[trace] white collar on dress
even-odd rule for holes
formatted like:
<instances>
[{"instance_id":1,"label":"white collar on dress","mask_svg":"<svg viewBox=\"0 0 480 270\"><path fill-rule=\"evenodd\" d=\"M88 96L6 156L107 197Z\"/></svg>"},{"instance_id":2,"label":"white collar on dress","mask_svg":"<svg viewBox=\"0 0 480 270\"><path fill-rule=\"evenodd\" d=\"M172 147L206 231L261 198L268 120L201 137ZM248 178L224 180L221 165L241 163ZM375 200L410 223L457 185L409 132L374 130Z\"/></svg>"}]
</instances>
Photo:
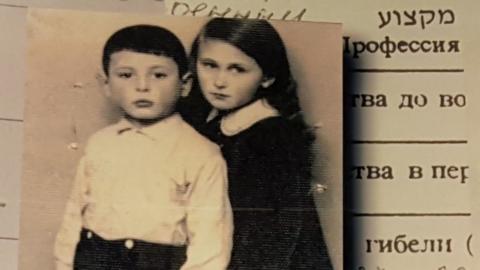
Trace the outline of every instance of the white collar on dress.
<instances>
[{"instance_id":1,"label":"white collar on dress","mask_svg":"<svg viewBox=\"0 0 480 270\"><path fill-rule=\"evenodd\" d=\"M270 105L266 99L260 99L252 103L228 114L221 119L220 129L224 135L228 136L232 136L237 134L247 129L259 121L271 117L278 116L279 112L274 108ZM219 113L218 112L212 111L207 119L210 120Z\"/></svg>"}]
</instances>

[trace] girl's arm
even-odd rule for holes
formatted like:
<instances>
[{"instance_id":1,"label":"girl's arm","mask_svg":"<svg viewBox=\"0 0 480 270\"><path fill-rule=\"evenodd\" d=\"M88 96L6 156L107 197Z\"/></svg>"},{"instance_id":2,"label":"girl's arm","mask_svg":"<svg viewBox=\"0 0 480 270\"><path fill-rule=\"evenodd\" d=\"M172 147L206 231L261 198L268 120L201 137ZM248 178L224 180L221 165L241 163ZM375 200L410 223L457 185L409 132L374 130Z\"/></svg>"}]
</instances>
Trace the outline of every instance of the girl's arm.
<instances>
[{"instance_id":1,"label":"girl's arm","mask_svg":"<svg viewBox=\"0 0 480 270\"><path fill-rule=\"evenodd\" d=\"M234 255L234 261L248 261L258 266L258 269L296 269L291 263L292 257L299 245L303 245L300 240L304 230L304 226L309 223L318 225L318 219L311 195L309 193L311 177L310 173L311 165L310 146L308 138L298 130L290 126L287 122L279 120L270 120L257 128L254 136L247 138L245 150L240 153L244 158L238 166L243 168L234 173L238 183L251 183L252 187L261 188L266 191L259 192L257 199L252 199L250 203L252 207L263 207L256 202L266 198L268 205L272 205L274 209L262 213L261 209L247 213L239 213L242 220L251 219L248 231L241 235L239 247L243 250L238 256ZM249 258L241 258L246 255ZM303 258L307 261L311 258ZM262 224L259 226L253 223ZM320 230L319 226L315 229Z\"/></svg>"},{"instance_id":2,"label":"girl's arm","mask_svg":"<svg viewBox=\"0 0 480 270\"><path fill-rule=\"evenodd\" d=\"M291 269L290 263L291 255L296 247L298 238L302 229L305 212L313 210L306 208L308 204L305 203L308 197L309 175L304 166L305 160L303 159L309 158L297 147L304 147L296 141L299 138L288 138L289 133L279 136L278 140L271 141L271 155L265 155L265 167L269 168L270 173L264 181L269 181L274 183L272 189L275 208L272 217L271 247L264 247L267 251L265 260L266 264L265 267L272 267L268 263L273 264L275 269Z\"/></svg>"}]
</instances>

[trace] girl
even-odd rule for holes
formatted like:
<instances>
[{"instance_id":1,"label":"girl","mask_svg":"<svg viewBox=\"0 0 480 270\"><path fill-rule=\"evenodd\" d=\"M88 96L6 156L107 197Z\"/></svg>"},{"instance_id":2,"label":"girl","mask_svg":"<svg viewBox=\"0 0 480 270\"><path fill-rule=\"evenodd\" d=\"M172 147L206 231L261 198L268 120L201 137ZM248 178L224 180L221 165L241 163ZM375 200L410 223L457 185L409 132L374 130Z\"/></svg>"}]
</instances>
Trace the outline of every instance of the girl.
<instances>
[{"instance_id":1,"label":"girl","mask_svg":"<svg viewBox=\"0 0 480 270\"><path fill-rule=\"evenodd\" d=\"M234 212L234 245L229 269L331 269L330 263L310 190L312 160L310 148L314 138L308 130L301 117L295 82L291 74L285 48L279 34L267 21L214 18L205 25L192 45L191 60L195 81L192 92L184 104L184 117L203 134L220 145L228 166L229 194Z\"/></svg>"}]
</instances>

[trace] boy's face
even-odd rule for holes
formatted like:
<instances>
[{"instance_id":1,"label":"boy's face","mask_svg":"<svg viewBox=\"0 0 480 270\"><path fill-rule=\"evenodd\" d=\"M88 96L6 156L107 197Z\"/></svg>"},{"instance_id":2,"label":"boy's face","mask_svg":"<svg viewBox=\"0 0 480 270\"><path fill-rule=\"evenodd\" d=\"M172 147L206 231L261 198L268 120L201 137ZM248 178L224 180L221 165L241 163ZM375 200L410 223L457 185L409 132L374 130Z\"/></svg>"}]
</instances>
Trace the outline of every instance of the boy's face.
<instances>
[{"instance_id":1,"label":"boy's face","mask_svg":"<svg viewBox=\"0 0 480 270\"><path fill-rule=\"evenodd\" d=\"M127 115L138 124L142 124L142 120L148 120L161 119L169 116L174 112L176 103L184 87L182 79L179 74L178 66L173 59L165 56L159 56L152 54L124 50L113 53L110 58L109 71L108 78L105 85L107 94L115 104L122 108Z\"/></svg>"}]
</instances>

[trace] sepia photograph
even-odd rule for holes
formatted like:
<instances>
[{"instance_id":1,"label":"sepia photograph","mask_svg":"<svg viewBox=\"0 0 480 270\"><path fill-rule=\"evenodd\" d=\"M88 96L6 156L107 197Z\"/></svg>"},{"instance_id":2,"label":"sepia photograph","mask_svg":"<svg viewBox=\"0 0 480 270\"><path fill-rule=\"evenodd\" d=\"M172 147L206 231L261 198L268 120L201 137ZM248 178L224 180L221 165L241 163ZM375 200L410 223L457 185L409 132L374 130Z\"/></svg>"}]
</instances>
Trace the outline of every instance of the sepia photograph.
<instances>
[{"instance_id":1,"label":"sepia photograph","mask_svg":"<svg viewBox=\"0 0 480 270\"><path fill-rule=\"evenodd\" d=\"M251 269L343 269L343 202L342 41L340 24L193 17L39 9L30 9L27 18L27 69L24 129L24 155L21 204L19 269L69 269L73 270L114 269L218 270Z\"/></svg>"}]
</instances>

